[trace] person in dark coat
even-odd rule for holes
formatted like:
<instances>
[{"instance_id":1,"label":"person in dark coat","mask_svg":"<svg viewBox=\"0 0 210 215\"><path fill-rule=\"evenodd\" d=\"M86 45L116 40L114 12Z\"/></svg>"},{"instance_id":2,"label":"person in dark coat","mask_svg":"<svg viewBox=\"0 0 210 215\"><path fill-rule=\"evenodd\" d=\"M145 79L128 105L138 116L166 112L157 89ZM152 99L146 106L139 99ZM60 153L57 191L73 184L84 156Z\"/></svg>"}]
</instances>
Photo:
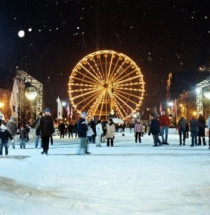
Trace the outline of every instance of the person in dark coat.
<instances>
[{"instance_id":1,"label":"person in dark coat","mask_svg":"<svg viewBox=\"0 0 210 215\"><path fill-rule=\"evenodd\" d=\"M50 113L50 108L46 108L44 112L45 112L45 115L41 117L40 122L41 138L42 138L43 152L42 150L41 154L48 154L49 146L49 142L50 138L52 135L55 129L54 128L53 118L52 117Z\"/></svg>"},{"instance_id":2,"label":"person in dark coat","mask_svg":"<svg viewBox=\"0 0 210 215\"><path fill-rule=\"evenodd\" d=\"M186 138L189 138L189 122L187 120L186 129Z\"/></svg>"},{"instance_id":3,"label":"person in dark coat","mask_svg":"<svg viewBox=\"0 0 210 215\"><path fill-rule=\"evenodd\" d=\"M197 121L198 121L198 125L199 129L198 134L198 145L201 145L201 137L203 141L203 145L206 145L205 138L205 130L206 122L204 117L202 117L204 116L200 114Z\"/></svg>"},{"instance_id":4,"label":"person in dark coat","mask_svg":"<svg viewBox=\"0 0 210 215\"><path fill-rule=\"evenodd\" d=\"M5 155L8 155L8 143L9 139L12 140L13 138L9 131L8 131L6 126L4 125L2 120L0 120L0 157L2 154L3 146L5 149Z\"/></svg>"},{"instance_id":5,"label":"person in dark coat","mask_svg":"<svg viewBox=\"0 0 210 215\"><path fill-rule=\"evenodd\" d=\"M185 145L186 133L187 120L183 117L181 117L178 122L179 139L179 145L182 145L182 138L183 140L183 145Z\"/></svg>"},{"instance_id":6,"label":"person in dark coat","mask_svg":"<svg viewBox=\"0 0 210 215\"><path fill-rule=\"evenodd\" d=\"M96 125L94 119L93 117L90 124L93 131L92 139L92 143L95 143L96 135Z\"/></svg>"},{"instance_id":7,"label":"person in dark coat","mask_svg":"<svg viewBox=\"0 0 210 215\"><path fill-rule=\"evenodd\" d=\"M198 123L198 122L193 116L192 119L190 122L190 128L191 136L192 140L191 147L195 147L193 146L197 145L197 135L199 130Z\"/></svg>"},{"instance_id":8,"label":"person in dark coat","mask_svg":"<svg viewBox=\"0 0 210 215\"><path fill-rule=\"evenodd\" d=\"M64 137L62 138L64 138L65 132L65 126L64 122L61 122L59 126L58 125L58 129L60 133L60 138Z\"/></svg>"},{"instance_id":9,"label":"person in dark coat","mask_svg":"<svg viewBox=\"0 0 210 215\"><path fill-rule=\"evenodd\" d=\"M79 155L90 154L88 151L87 133L88 128L87 125L87 114L86 112L82 112L80 117L77 122L77 130L80 143L79 149L77 154Z\"/></svg>"},{"instance_id":10,"label":"person in dark coat","mask_svg":"<svg viewBox=\"0 0 210 215\"><path fill-rule=\"evenodd\" d=\"M154 117L151 122L150 127L150 129L148 135L150 135L152 133L154 141L154 145L152 146L157 147L159 142L159 147L161 144L161 142L159 138L160 130L160 123L157 117L158 116L154 116Z\"/></svg>"},{"instance_id":11,"label":"person in dark coat","mask_svg":"<svg viewBox=\"0 0 210 215\"><path fill-rule=\"evenodd\" d=\"M73 139L73 134L74 126L72 122L70 122L67 128L68 130L68 136L70 139L70 135Z\"/></svg>"}]
</instances>

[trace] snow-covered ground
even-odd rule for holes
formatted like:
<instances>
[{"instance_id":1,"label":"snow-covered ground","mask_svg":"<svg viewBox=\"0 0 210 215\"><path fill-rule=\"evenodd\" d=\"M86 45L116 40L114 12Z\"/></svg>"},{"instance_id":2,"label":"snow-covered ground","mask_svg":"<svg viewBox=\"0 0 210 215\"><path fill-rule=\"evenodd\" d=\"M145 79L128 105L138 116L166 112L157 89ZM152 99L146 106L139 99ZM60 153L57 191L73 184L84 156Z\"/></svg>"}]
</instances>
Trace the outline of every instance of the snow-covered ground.
<instances>
[{"instance_id":1,"label":"snow-covered ground","mask_svg":"<svg viewBox=\"0 0 210 215\"><path fill-rule=\"evenodd\" d=\"M123 136L119 132L115 139L115 147L97 147L93 144L88 145L91 155L76 155L78 147L78 139L70 139L60 140L58 137L54 139L54 145L50 147L48 156L40 154L41 149L35 149L32 141L27 144L27 148L21 150L16 144L16 149L9 148L9 157L4 156L0 157L0 215L35 215L39 214L44 215L118 215L126 214L133 215L155 215L159 214L164 215L210 215L210 151L207 146L191 147L189 138L186 146L178 146L178 136L174 134L169 135L169 146L153 147L152 137L147 135L143 137L141 144L135 143L133 134L127 133Z\"/></svg>"}]
</instances>

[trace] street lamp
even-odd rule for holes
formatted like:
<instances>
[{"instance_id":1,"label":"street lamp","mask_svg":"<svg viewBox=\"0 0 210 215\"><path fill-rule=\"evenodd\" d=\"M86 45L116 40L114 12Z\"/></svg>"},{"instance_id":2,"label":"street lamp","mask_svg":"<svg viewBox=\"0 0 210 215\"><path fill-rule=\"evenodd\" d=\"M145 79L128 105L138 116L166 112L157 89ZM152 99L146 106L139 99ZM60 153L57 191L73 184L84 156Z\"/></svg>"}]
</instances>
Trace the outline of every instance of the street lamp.
<instances>
[{"instance_id":1,"label":"street lamp","mask_svg":"<svg viewBox=\"0 0 210 215\"><path fill-rule=\"evenodd\" d=\"M25 91L25 95L28 100L32 101L36 98L38 94L36 88L32 86L30 86L26 88Z\"/></svg>"}]
</instances>

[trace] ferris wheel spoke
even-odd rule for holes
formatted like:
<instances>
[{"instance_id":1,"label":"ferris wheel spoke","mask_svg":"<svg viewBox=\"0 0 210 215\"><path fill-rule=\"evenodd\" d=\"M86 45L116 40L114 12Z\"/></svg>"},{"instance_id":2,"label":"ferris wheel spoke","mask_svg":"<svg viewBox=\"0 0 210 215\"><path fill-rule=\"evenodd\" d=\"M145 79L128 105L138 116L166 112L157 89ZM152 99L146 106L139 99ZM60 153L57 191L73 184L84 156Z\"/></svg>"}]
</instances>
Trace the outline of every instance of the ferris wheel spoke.
<instances>
[{"instance_id":1,"label":"ferris wheel spoke","mask_svg":"<svg viewBox=\"0 0 210 215\"><path fill-rule=\"evenodd\" d=\"M134 74L136 74L136 70L132 70L128 72L124 75L121 74L124 74L124 70L118 77L115 78L116 83L117 82L122 80L126 80L126 78L132 76ZM138 76L139 78L139 75Z\"/></svg>"},{"instance_id":2,"label":"ferris wheel spoke","mask_svg":"<svg viewBox=\"0 0 210 215\"><path fill-rule=\"evenodd\" d=\"M99 120L101 118L103 107L105 97L105 93L103 91L101 102L102 100L101 105L100 111L99 114L100 112L99 116Z\"/></svg>"},{"instance_id":3,"label":"ferris wheel spoke","mask_svg":"<svg viewBox=\"0 0 210 215\"><path fill-rule=\"evenodd\" d=\"M81 67L89 74L100 83L102 84L101 80L100 80L96 77L85 67L83 67L85 66L81 64Z\"/></svg>"},{"instance_id":4,"label":"ferris wheel spoke","mask_svg":"<svg viewBox=\"0 0 210 215\"><path fill-rule=\"evenodd\" d=\"M103 76L104 81L105 79L105 74L101 60L101 58L98 60L100 61L99 65L100 65Z\"/></svg>"},{"instance_id":5,"label":"ferris wheel spoke","mask_svg":"<svg viewBox=\"0 0 210 215\"><path fill-rule=\"evenodd\" d=\"M86 101L89 101L89 99L93 98L94 96L97 97L98 95L97 91L96 93L87 96L87 97L79 101L79 102L77 102L77 105L80 105L82 103L86 102ZM75 97L74 97L75 98ZM76 100L76 99L75 100Z\"/></svg>"},{"instance_id":6,"label":"ferris wheel spoke","mask_svg":"<svg viewBox=\"0 0 210 215\"><path fill-rule=\"evenodd\" d=\"M103 96L103 94L99 96L93 104L90 109L89 112L91 115L95 115L96 112L101 102L101 100Z\"/></svg>"},{"instance_id":7,"label":"ferris wheel spoke","mask_svg":"<svg viewBox=\"0 0 210 215\"><path fill-rule=\"evenodd\" d=\"M139 99L140 95L135 95L134 93L136 92L132 92L128 93L128 92L124 90L122 91L115 89L115 93L120 94L127 95L131 97L133 97Z\"/></svg>"},{"instance_id":8,"label":"ferris wheel spoke","mask_svg":"<svg viewBox=\"0 0 210 215\"><path fill-rule=\"evenodd\" d=\"M117 95L115 95L116 99L118 99L126 106L132 111L133 111L133 108L129 105Z\"/></svg>"},{"instance_id":9,"label":"ferris wheel spoke","mask_svg":"<svg viewBox=\"0 0 210 215\"><path fill-rule=\"evenodd\" d=\"M123 86L124 87L129 86L133 86L137 85L139 87L140 84L141 86L141 82L131 82L133 83L130 82L128 83L122 84L118 84L116 88L117 90L118 87L122 87L120 88L121 90Z\"/></svg>"},{"instance_id":10,"label":"ferris wheel spoke","mask_svg":"<svg viewBox=\"0 0 210 215\"><path fill-rule=\"evenodd\" d=\"M116 63L115 64L113 69L111 70L110 79L111 81L113 78L114 73L115 75L115 71L117 67L119 62L120 62L120 59L118 58Z\"/></svg>"},{"instance_id":11,"label":"ferris wheel spoke","mask_svg":"<svg viewBox=\"0 0 210 215\"><path fill-rule=\"evenodd\" d=\"M94 84L98 85L98 83L94 81L89 78L91 81L85 80L87 79L83 79L76 77L72 78L79 81L77 82L80 83L81 86L81 81L87 83L94 85L92 84ZM71 81L69 84L71 85ZM83 74L82 73L82 75L83 75ZM73 83L74 83L74 82L73 81Z\"/></svg>"},{"instance_id":12,"label":"ferris wheel spoke","mask_svg":"<svg viewBox=\"0 0 210 215\"><path fill-rule=\"evenodd\" d=\"M126 62L122 62L122 63L116 71L116 72L111 74L113 75L109 78L114 81L116 76L119 75L117 74L121 72L120 71L124 65L125 63Z\"/></svg>"},{"instance_id":13,"label":"ferris wheel spoke","mask_svg":"<svg viewBox=\"0 0 210 215\"><path fill-rule=\"evenodd\" d=\"M126 111L125 111L120 103L116 100L115 101L117 111L121 114L121 117L122 115L125 119L124 114L126 116L127 115ZM121 108L121 109L120 110L120 108ZM122 113L123 112L125 113Z\"/></svg>"},{"instance_id":14,"label":"ferris wheel spoke","mask_svg":"<svg viewBox=\"0 0 210 215\"><path fill-rule=\"evenodd\" d=\"M104 80L103 73L102 74L95 60L94 58L93 60L95 67L96 68L101 79L102 80Z\"/></svg>"},{"instance_id":15,"label":"ferris wheel spoke","mask_svg":"<svg viewBox=\"0 0 210 215\"><path fill-rule=\"evenodd\" d=\"M107 79L110 80L110 74L113 60L114 56L112 53L110 64L109 62L109 68L107 76Z\"/></svg>"},{"instance_id":16,"label":"ferris wheel spoke","mask_svg":"<svg viewBox=\"0 0 210 215\"><path fill-rule=\"evenodd\" d=\"M123 77L127 76L128 73L130 73L126 71L132 66L130 65L129 64L126 68L121 71L121 72L115 74L117 75L113 76L113 81L118 80L118 77L119 79L122 75L123 73ZM124 75L125 74L127 75Z\"/></svg>"},{"instance_id":17,"label":"ferris wheel spoke","mask_svg":"<svg viewBox=\"0 0 210 215\"><path fill-rule=\"evenodd\" d=\"M95 101L95 96L94 98L90 99L88 103L87 101L86 105L85 103L81 109L81 111L85 110L87 106L88 107L92 102L93 104L94 99Z\"/></svg>"},{"instance_id":18,"label":"ferris wheel spoke","mask_svg":"<svg viewBox=\"0 0 210 215\"><path fill-rule=\"evenodd\" d=\"M87 63L91 69L94 73L95 75L98 79L99 80L100 80L101 85L103 83L103 79L101 75L100 77L101 73L99 72L98 74L98 71L94 69L92 65L88 62ZM92 61L95 63L94 58Z\"/></svg>"},{"instance_id":19,"label":"ferris wheel spoke","mask_svg":"<svg viewBox=\"0 0 210 215\"><path fill-rule=\"evenodd\" d=\"M118 87L115 89L121 90L125 90L135 92L145 92L145 90L144 89L136 88L120 87Z\"/></svg>"},{"instance_id":20,"label":"ferris wheel spoke","mask_svg":"<svg viewBox=\"0 0 210 215\"><path fill-rule=\"evenodd\" d=\"M96 90L92 90L83 94L79 95L74 97L74 99L80 98L86 95L92 94L92 93L96 92L101 93L99 91L101 90L97 89L94 89Z\"/></svg>"},{"instance_id":21,"label":"ferris wheel spoke","mask_svg":"<svg viewBox=\"0 0 210 215\"><path fill-rule=\"evenodd\" d=\"M139 79L139 75L138 75L131 77L125 80L119 81L115 83L115 85L127 82L135 79Z\"/></svg>"},{"instance_id":22,"label":"ferris wheel spoke","mask_svg":"<svg viewBox=\"0 0 210 215\"><path fill-rule=\"evenodd\" d=\"M125 96L120 94L117 94L118 96L122 98L126 101L128 101L133 104L136 105L136 102Z\"/></svg>"}]
</instances>

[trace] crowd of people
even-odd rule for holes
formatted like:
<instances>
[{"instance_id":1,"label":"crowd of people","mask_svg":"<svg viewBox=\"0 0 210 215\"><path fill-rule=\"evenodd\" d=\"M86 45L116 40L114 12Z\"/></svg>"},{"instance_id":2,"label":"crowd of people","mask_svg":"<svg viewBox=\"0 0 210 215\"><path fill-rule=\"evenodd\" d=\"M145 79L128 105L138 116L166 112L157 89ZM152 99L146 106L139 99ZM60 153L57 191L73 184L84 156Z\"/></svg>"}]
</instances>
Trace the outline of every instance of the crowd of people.
<instances>
[{"instance_id":1,"label":"crowd of people","mask_svg":"<svg viewBox=\"0 0 210 215\"><path fill-rule=\"evenodd\" d=\"M208 132L209 138L208 137L209 147L210 150L210 115L207 120L207 122L204 117L200 114L197 119L194 117L188 122L186 118L183 115L179 120L177 126L179 137L179 145L185 145L186 141L186 138L189 138L189 130L191 134L191 145L189 146L193 147L199 145L208 145L206 144L205 133L205 128L208 128ZM160 145L164 144L169 145L168 140L168 131L170 123L170 120L168 116L165 112L166 111L162 111L161 116L155 115L151 121L149 133L153 135L154 143L154 147L160 146ZM162 142L158 137L161 136Z\"/></svg>"},{"instance_id":2,"label":"crowd of people","mask_svg":"<svg viewBox=\"0 0 210 215\"><path fill-rule=\"evenodd\" d=\"M62 121L58 126L60 138L65 138L66 135L69 138L73 138L73 133L79 140L79 144L78 155L89 154L88 147L88 143L93 143L98 147L102 147L101 143L106 141L107 147L113 147L115 138L116 126L111 118L107 121L102 121L98 120L96 124L93 118L89 121L86 112L82 112L80 118L75 123L71 122L66 126ZM157 113L148 124L141 122L139 118L132 126L134 133L134 138L135 142L142 143L142 138L148 131L148 135L152 134L155 148L162 145L169 145L168 140L170 121L169 117L164 110L159 117ZM28 123L22 120L17 124L12 116L6 124L3 114L0 112L0 156L3 152L3 148L5 148L5 155L8 155L8 143L10 139L13 148L15 148L15 136L19 134L19 145L21 149L26 148L26 144L29 139L29 135L30 127ZM188 122L184 116L180 117L177 126L179 137L179 145L186 145L186 138L189 138L189 130L191 134L191 147L199 145L207 145L205 135L205 129L207 126L210 131L210 115L207 121L205 119L201 114L197 119L194 117ZM31 127L35 129L35 148L38 148L40 141L40 145L43 150L40 154L48 154L49 144L53 145L53 134L55 130L53 119L50 113L50 108L46 108L43 113L40 113L38 117L31 126ZM208 140L210 150L210 136Z\"/></svg>"}]
</instances>

